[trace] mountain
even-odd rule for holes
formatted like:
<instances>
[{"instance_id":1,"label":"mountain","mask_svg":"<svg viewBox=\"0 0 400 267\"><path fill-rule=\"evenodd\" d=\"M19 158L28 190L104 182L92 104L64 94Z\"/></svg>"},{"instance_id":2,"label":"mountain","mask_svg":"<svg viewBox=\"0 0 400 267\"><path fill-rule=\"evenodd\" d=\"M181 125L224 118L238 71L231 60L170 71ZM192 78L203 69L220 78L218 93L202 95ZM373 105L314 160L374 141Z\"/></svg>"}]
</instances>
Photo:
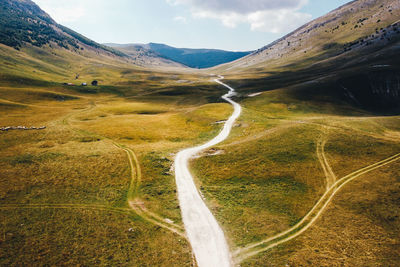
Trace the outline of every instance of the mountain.
<instances>
[{"instance_id":1,"label":"mountain","mask_svg":"<svg viewBox=\"0 0 400 267\"><path fill-rule=\"evenodd\" d=\"M46 13L38 6L30 0L2 0L0 11L0 43L10 46L18 50L24 45L29 44L37 47L41 47L53 44L68 49L84 49L84 45L97 49L122 57L127 56L117 50L97 43L79 34L68 28L58 24Z\"/></svg>"},{"instance_id":2,"label":"mountain","mask_svg":"<svg viewBox=\"0 0 400 267\"><path fill-rule=\"evenodd\" d=\"M309 89L313 84L316 91L310 95L334 94L356 105L366 109L375 111L400 110L400 60L398 56L400 52L400 2L396 0L356 0L306 24L293 32L241 59L215 68L216 71L252 79L252 83L269 90L274 88L291 86L307 83ZM320 88L329 88L330 92L324 90Z\"/></svg>"},{"instance_id":3,"label":"mountain","mask_svg":"<svg viewBox=\"0 0 400 267\"><path fill-rule=\"evenodd\" d=\"M155 55L139 54L135 56L129 55L110 47L97 43L70 29L56 22L31 0L0 0L0 66L1 80L14 80L20 77L34 79L71 82L80 77L77 82L86 82L91 79L110 79L110 73L117 73L116 69L134 69L139 67L154 68L183 67L183 66Z\"/></svg>"},{"instance_id":4,"label":"mountain","mask_svg":"<svg viewBox=\"0 0 400 267\"><path fill-rule=\"evenodd\" d=\"M127 55L134 60L136 64L143 66L168 66L181 67L185 67L184 64L179 63L178 61L174 61L165 57L150 49L142 45L132 44L122 45L111 43L103 45L110 47Z\"/></svg>"},{"instance_id":5,"label":"mountain","mask_svg":"<svg viewBox=\"0 0 400 267\"><path fill-rule=\"evenodd\" d=\"M172 47L164 44L150 43L148 44L106 44L109 46L129 54L131 52L139 50L142 51L148 51L145 53L150 53L182 64L192 68L207 68L212 67L229 62L236 60L245 56L252 52L236 52L212 49L200 49L178 48Z\"/></svg>"},{"instance_id":6,"label":"mountain","mask_svg":"<svg viewBox=\"0 0 400 267\"><path fill-rule=\"evenodd\" d=\"M295 62L305 58L309 60L316 61L330 58L344 54L347 52L374 45L386 46L399 31L399 25L390 26L399 22L400 17L399 2L394 0L384 0L380 1L370 0L356 0L334 10L326 15L321 17L306 24L289 34L243 58L233 63L233 69L240 69L255 68L265 66L265 63L284 64L287 62Z\"/></svg>"}]
</instances>

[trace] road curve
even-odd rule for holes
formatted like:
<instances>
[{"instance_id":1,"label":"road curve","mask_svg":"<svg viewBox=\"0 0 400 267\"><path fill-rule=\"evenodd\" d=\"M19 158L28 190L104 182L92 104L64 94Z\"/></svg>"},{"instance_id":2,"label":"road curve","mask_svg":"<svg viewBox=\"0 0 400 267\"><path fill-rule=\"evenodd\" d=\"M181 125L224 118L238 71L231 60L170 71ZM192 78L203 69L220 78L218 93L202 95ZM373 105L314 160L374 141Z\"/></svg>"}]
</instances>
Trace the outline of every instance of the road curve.
<instances>
[{"instance_id":1,"label":"road curve","mask_svg":"<svg viewBox=\"0 0 400 267\"><path fill-rule=\"evenodd\" d=\"M204 202L199 193L189 170L189 160L198 153L206 149L210 148L223 141L228 137L235 122L241 114L241 106L229 98L236 94L233 88L221 82L224 77L220 76L214 81L229 89L229 92L221 97L226 101L233 105L234 111L230 118L228 119L219 135L207 143L202 145L184 150L178 153L175 160L175 176L179 201L184 225L190 243L199 267L219 267L232 266L232 261L228 245L222 230L215 218Z\"/></svg>"}]
</instances>

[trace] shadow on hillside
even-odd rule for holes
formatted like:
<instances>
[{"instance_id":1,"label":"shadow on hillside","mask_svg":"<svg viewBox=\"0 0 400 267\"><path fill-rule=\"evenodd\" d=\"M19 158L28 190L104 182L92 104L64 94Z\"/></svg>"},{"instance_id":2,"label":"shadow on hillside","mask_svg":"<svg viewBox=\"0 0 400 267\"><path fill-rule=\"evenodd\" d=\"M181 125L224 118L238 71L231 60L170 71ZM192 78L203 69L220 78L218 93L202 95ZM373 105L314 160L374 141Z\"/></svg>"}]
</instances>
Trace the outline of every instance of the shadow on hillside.
<instances>
[{"instance_id":1,"label":"shadow on hillside","mask_svg":"<svg viewBox=\"0 0 400 267\"><path fill-rule=\"evenodd\" d=\"M288 89L287 93L294 98L303 101L323 102L340 105L344 104L364 111L368 114L383 115L400 115L400 60L398 56L398 49L387 49L376 52L377 48L368 48L362 55L354 51L330 60L324 60L330 57L325 54L314 57L310 57L282 67L278 71L272 72L264 70L265 77L245 80L229 80L229 84L233 86L243 95L255 92L283 89ZM330 54L335 53L331 50Z\"/></svg>"}]
</instances>

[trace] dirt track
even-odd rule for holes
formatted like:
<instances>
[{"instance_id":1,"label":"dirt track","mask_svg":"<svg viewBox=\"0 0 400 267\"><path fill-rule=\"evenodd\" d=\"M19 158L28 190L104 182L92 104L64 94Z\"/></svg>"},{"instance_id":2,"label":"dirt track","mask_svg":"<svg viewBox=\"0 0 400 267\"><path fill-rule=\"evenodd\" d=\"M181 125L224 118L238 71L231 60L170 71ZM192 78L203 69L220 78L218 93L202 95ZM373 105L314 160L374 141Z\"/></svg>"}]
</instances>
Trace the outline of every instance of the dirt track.
<instances>
[{"instance_id":1,"label":"dirt track","mask_svg":"<svg viewBox=\"0 0 400 267\"><path fill-rule=\"evenodd\" d=\"M234 89L225 84L220 81L223 77L214 81L229 89L229 93L221 97L234 106L234 112L226 122L220 134L206 144L196 147L184 150L178 153L175 160L175 175L182 216L186 231L198 264L201 267L218 267L231 266L232 262L228 246L223 232L218 223L204 202L198 191L191 174L189 170L189 160L202 151L222 142L228 137L235 122L241 113L241 106L229 98L235 95Z\"/></svg>"},{"instance_id":2,"label":"dirt track","mask_svg":"<svg viewBox=\"0 0 400 267\"><path fill-rule=\"evenodd\" d=\"M248 258L259 254L288 241L300 235L312 226L322 214L335 196L343 186L362 175L387 165L396 161L400 160L400 153L381 161L358 170L336 181L325 193L305 217L293 227L281 233L260 242L251 244L234 252L235 263L239 263Z\"/></svg>"}]
</instances>

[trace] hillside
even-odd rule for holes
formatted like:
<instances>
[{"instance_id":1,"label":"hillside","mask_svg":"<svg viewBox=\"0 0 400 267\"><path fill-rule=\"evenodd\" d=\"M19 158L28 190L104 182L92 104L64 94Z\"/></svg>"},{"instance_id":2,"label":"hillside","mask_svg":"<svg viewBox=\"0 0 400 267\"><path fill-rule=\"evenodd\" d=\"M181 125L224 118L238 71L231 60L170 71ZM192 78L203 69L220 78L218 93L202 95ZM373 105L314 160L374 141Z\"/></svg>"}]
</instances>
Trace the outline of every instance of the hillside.
<instances>
[{"instance_id":1,"label":"hillside","mask_svg":"<svg viewBox=\"0 0 400 267\"><path fill-rule=\"evenodd\" d=\"M385 46L397 39L400 29L400 7L400 2L393 0L385 0L381 1L367 0L355 0L329 13L306 24L289 34L243 58L227 65L235 69L246 69L250 68L265 67L266 63L275 65L282 64L286 65L289 63L306 59L310 62L315 62L345 54L348 52L374 45Z\"/></svg>"},{"instance_id":2,"label":"hillside","mask_svg":"<svg viewBox=\"0 0 400 267\"><path fill-rule=\"evenodd\" d=\"M46 13L38 6L30 0L5 0L1 2L0 13L0 43L10 46L18 50L24 45L29 44L37 47L41 47L52 44L67 49L71 49L84 50L84 45L123 57L126 55L114 49L99 44L79 34L68 28L58 24Z\"/></svg>"},{"instance_id":3,"label":"hillside","mask_svg":"<svg viewBox=\"0 0 400 267\"><path fill-rule=\"evenodd\" d=\"M153 50L149 49L144 46L132 44L122 45L110 43L111 44L105 44L105 46L114 48L114 49L123 53L131 58L137 64L143 66L165 66L186 67L180 63L174 61L164 57Z\"/></svg>"},{"instance_id":4,"label":"hillside","mask_svg":"<svg viewBox=\"0 0 400 267\"><path fill-rule=\"evenodd\" d=\"M286 36L242 59L211 69L210 73L223 73L228 81L224 81L238 91L237 101L243 106L243 112L231 137L191 163L201 191L229 239L235 264L242 266L397 266L399 262L398 237L400 221L397 215L399 211L399 159L392 165L381 165L399 155L400 119L400 74L399 1L387 0L380 1L358 0L349 3L307 24Z\"/></svg>"},{"instance_id":5,"label":"hillside","mask_svg":"<svg viewBox=\"0 0 400 267\"><path fill-rule=\"evenodd\" d=\"M57 23L31 0L5 0L0 2L0 61L1 81L20 79L15 77L44 80L71 82L87 82L91 79L98 79L103 83L109 83L119 75L113 75L126 68L131 69L160 67L164 68L173 67L182 67L181 65L153 55L149 56L144 54L139 57L133 57L115 49L97 43L68 28Z\"/></svg>"},{"instance_id":6,"label":"hillside","mask_svg":"<svg viewBox=\"0 0 400 267\"><path fill-rule=\"evenodd\" d=\"M146 53L163 57L163 58L171 60L192 68L207 68L212 67L229 62L236 60L245 56L252 52L235 52L213 49L200 49L178 48L173 47L163 44L150 43L148 44L128 44L124 45L118 44L106 44L125 53L131 53L135 51L146 51Z\"/></svg>"},{"instance_id":7,"label":"hillside","mask_svg":"<svg viewBox=\"0 0 400 267\"><path fill-rule=\"evenodd\" d=\"M234 73L245 79L252 79L251 83L264 86L266 90L308 82L315 85L319 83L321 88L329 88L329 90L318 90L314 95L334 94L340 98L363 108L376 111L399 110L399 87L397 81L400 77L398 56L400 49L400 2L393 0L376 1L368 0L357 0L349 3L307 24L278 40L237 61L220 66L212 71L223 71L228 75Z\"/></svg>"}]
</instances>

